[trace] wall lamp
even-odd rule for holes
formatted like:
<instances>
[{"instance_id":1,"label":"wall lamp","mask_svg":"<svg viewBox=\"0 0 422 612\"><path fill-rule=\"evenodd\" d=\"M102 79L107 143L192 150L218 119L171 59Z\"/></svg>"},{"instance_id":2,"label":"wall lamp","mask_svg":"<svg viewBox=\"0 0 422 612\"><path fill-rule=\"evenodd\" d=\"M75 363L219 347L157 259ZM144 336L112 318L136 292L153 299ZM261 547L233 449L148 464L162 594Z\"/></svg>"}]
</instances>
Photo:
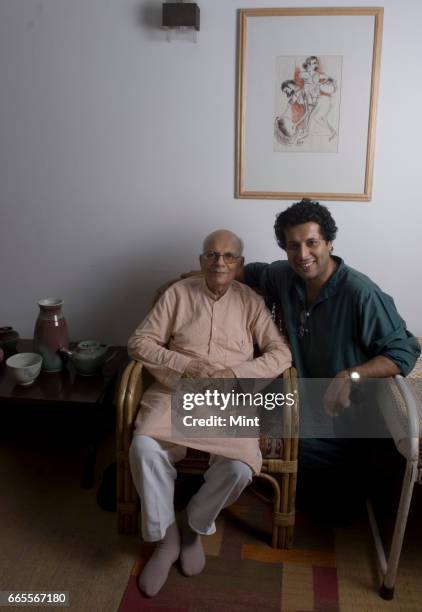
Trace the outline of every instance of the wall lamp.
<instances>
[{"instance_id":1,"label":"wall lamp","mask_svg":"<svg viewBox=\"0 0 422 612\"><path fill-rule=\"evenodd\" d=\"M170 41L172 32L181 31L191 31L193 34L193 39L196 43L196 35L200 28L200 9L196 3L186 3L182 2L167 2L162 4L162 27L167 30L167 40Z\"/></svg>"}]
</instances>

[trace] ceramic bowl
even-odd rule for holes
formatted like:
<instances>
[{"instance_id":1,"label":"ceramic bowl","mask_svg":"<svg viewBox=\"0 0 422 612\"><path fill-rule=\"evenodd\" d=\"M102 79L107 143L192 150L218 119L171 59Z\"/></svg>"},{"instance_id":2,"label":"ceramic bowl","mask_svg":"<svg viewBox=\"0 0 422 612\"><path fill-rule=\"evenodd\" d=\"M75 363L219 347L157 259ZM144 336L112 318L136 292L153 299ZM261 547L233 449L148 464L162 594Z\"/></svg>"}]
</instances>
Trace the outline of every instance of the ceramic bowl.
<instances>
[{"instance_id":1,"label":"ceramic bowl","mask_svg":"<svg viewBox=\"0 0 422 612\"><path fill-rule=\"evenodd\" d=\"M25 386L31 385L36 379L41 372L42 358L39 354L33 353L18 353L6 359L6 364L10 370L17 384Z\"/></svg>"}]
</instances>

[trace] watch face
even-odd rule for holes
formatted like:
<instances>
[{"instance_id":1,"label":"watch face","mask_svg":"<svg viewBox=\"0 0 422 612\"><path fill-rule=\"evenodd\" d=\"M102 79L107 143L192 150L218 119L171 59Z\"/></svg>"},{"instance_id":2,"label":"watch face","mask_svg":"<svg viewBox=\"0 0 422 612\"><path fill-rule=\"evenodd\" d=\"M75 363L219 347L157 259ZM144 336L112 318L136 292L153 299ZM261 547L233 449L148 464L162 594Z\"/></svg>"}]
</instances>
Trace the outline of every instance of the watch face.
<instances>
[{"instance_id":1,"label":"watch face","mask_svg":"<svg viewBox=\"0 0 422 612\"><path fill-rule=\"evenodd\" d=\"M352 381L358 381L360 379L360 375L357 371L354 371L350 372L350 377Z\"/></svg>"}]
</instances>

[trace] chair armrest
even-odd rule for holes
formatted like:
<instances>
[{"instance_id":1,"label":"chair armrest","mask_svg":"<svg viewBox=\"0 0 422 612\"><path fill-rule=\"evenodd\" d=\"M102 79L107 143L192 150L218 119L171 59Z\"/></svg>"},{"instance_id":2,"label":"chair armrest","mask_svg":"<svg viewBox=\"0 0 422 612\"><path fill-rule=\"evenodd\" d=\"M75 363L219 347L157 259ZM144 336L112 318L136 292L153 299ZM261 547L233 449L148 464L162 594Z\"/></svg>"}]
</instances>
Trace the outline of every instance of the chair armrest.
<instances>
[{"instance_id":1,"label":"chair armrest","mask_svg":"<svg viewBox=\"0 0 422 612\"><path fill-rule=\"evenodd\" d=\"M286 460L287 457L295 461L297 458L299 430L299 403L297 379L297 372L295 368L291 367L284 371L282 375L286 393L293 393L296 399L292 406L283 406L281 429L284 433L283 437L277 438L266 436L260 437L260 447L263 459L274 460L281 459Z\"/></svg>"},{"instance_id":2,"label":"chair armrest","mask_svg":"<svg viewBox=\"0 0 422 612\"><path fill-rule=\"evenodd\" d=\"M412 388L408 381L400 375L394 376L395 382L399 389L405 405L407 413L408 425L408 449L409 457L416 461L418 460L420 451L420 422L421 416L418 409L418 401Z\"/></svg>"},{"instance_id":3,"label":"chair armrest","mask_svg":"<svg viewBox=\"0 0 422 612\"><path fill-rule=\"evenodd\" d=\"M138 529L138 497L131 476L129 465L129 449L132 439L133 427L137 412L139 403L144 387L143 367L141 363L131 360L122 374L117 394L116 417L117 459L117 490L118 524L119 533L136 533Z\"/></svg>"},{"instance_id":4,"label":"chair armrest","mask_svg":"<svg viewBox=\"0 0 422 612\"><path fill-rule=\"evenodd\" d=\"M418 461L419 451L420 425L420 418L418 408L418 401L409 381L400 375L397 375L388 379L384 379L379 394L381 412L388 430L394 441L399 452L407 459L414 461Z\"/></svg>"},{"instance_id":5,"label":"chair armrest","mask_svg":"<svg viewBox=\"0 0 422 612\"><path fill-rule=\"evenodd\" d=\"M140 399L144 390L144 378L143 373L144 369L142 363L131 360L123 372L118 389L117 397L116 416L117 451L127 453L130 445L134 423L138 409Z\"/></svg>"}]
</instances>

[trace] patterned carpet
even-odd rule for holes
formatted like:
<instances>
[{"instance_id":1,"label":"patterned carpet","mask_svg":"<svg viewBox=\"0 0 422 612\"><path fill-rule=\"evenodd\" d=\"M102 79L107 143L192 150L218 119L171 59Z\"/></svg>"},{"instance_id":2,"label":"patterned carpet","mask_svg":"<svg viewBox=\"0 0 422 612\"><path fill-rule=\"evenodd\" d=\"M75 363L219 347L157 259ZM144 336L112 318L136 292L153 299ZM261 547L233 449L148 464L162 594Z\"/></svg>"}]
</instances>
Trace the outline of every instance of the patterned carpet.
<instances>
[{"instance_id":1,"label":"patterned carpet","mask_svg":"<svg viewBox=\"0 0 422 612\"><path fill-rule=\"evenodd\" d=\"M271 520L270 508L248 491L243 494L239 500L219 517L216 534L202 539L208 560L204 573L192 578L185 578L177 567L173 567L167 583L158 596L152 599L145 598L137 589L137 577L153 548L149 545L142 545L139 558L132 571L127 588L118 612L132 612L136 610L176 612L245 612L254 610L277 611L303 611L334 612L339 610L336 562L332 529L321 527L317 529L302 516L298 516L297 532L294 550L275 550L268 545L270 537L268 526Z\"/></svg>"},{"instance_id":2,"label":"patterned carpet","mask_svg":"<svg viewBox=\"0 0 422 612\"><path fill-rule=\"evenodd\" d=\"M415 488L397 580L394 600L387 602L378 597L378 589L381 582L368 520L364 517L350 526L334 529L317 524L300 513L296 515L295 547L289 551L270 548L270 509L249 490L245 491L236 503L219 517L216 534L203 539L208 564L202 574L191 578L184 577L176 565L172 568L168 581L160 593L153 599L145 598L138 590L137 577L153 549L152 545L141 545L138 559L133 568L118 612L250 612L254 611L265 612L421 612L422 608L422 485ZM381 527L387 542L391 528L399 492L392 494L391 466L383 463L386 477L379 473L379 492L374 485L371 489L384 518ZM182 509L192 491L192 481L185 485L181 484L176 503Z\"/></svg>"}]
</instances>

